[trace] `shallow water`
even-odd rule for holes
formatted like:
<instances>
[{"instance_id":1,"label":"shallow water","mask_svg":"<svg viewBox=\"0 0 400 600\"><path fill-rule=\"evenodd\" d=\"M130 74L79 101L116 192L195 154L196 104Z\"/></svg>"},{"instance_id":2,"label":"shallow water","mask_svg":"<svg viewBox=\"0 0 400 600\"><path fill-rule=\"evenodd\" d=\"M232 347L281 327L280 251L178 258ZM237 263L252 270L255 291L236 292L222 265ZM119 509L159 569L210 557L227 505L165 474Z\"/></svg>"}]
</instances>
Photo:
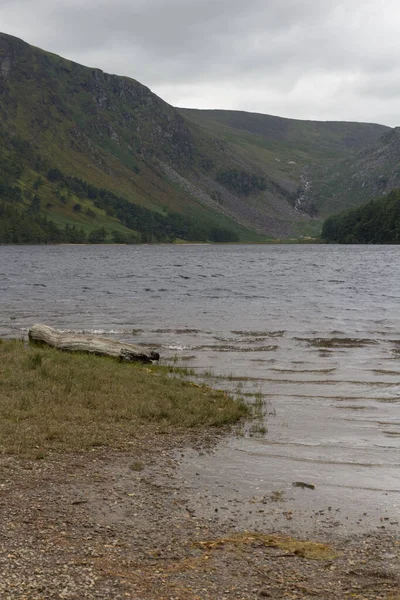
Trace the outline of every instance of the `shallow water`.
<instances>
[{"instance_id":1,"label":"shallow water","mask_svg":"<svg viewBox=\"0 0 400 600\"><path fill-rule=\"evenodd\" d=\"M389 246L312 246L116 246L0 247L0 337L23 337L34 322L42 322L61 329L94 332L133 342L158 346L164 359L204 374L212 385L232 390L258 405L259 419L244 436L227 441L216 455L196 457L196 478L183 470L182 478L200 494L205 485L237 489L240 496L282 491L301 507L342 500L353 504L354 520L360 511L383 512L393 520L400 509L400 247ZM316 484L315 495L293 488L291 483L299 480Z\"/></svg>"}]
</instances>

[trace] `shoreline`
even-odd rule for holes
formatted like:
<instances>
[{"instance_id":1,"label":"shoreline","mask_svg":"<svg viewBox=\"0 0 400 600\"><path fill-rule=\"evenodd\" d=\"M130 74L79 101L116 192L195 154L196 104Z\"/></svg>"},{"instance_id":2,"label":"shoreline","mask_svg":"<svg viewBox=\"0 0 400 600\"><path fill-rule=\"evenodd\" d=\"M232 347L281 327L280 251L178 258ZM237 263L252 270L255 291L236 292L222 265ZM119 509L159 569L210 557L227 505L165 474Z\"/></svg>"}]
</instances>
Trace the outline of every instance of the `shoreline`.
<instances>
[{"instance_id":1,"label":"shoreline","mask_svg":"<svg viewBox=\"0 0 400 600\"><path fill-rule=\"evenodd\" d=\"M225 399L214 390L167 377L164 368L134 366L99 357L62 353L50 348L25 347L21 341L0 343L0 376L3 386L2 400L14 397L15 406L7 405L0 440L0 598L32 600L59 598L86 600L213 600L300 599L343 600L349 597L374 600L399 600L400 578L400 537L382 521L382 528L345 534L333 524L346 518L335 504L333 514L295 514L292 506L278 495L261 496L245 472L241 476L247 495L228 496L223 461L215 472L216 485L205 480L198 464L206 458L221 458L221 447L235 432L240 434L240 424L227 426L238 419L220 421L226 426L210 427L205 420L182 427L182 417L188 413L190 393L195 407L205 398L205 409ZM141 383L143 389L151 391L138 413L130 413ZM178 392L183 392L183 412L170 413L166 424L168 398L174 411ZM63 425L76 413L78 417L64 435ZM124 389L130 393L120 408L117 401ZM31 404L42 401L43 393L51 391L35 413ZM103 393L105 404L95 404ZM149 407L158 394L160 402ZM29 452L22 455L24 441ZM140 420L145 410L148 420Z\"/></svg>"},{"instance_id":2,"label":"shoreline","mask_svg":"<svg viewBox=\"0 0 400 600\"><path fill-rule=\"evenodd\" d=\"M108 247L119 246L124 247L163 246L173 247L198 246L242 246L249 245L253 246L258 245L328 245L322 240L317 238L313 239L292 239L278 239L262 241L224 242L163 242L126 244L128 243L50 243L44 244L26 243L16 244L0 243L0 247L30 247L34 246L41 247L65 247L74 246L79 247L83 246L94 247ZM352 245L371 245L369 244L349 244ZM331 245L344 245L342 244L328 244ZM388 245L397 245L395 244L385 244Z\"/></svg>"},{"instance_id":3,"label":"shoreline","mask_svg":"<svg viewBox=\"0 0 400 600\"><path fill-rule=\"evenodd\" d=\"M204 517L190 506L191 489L181 484L176 476L180 462L189 450L201 454L212 452L221 436L210 430L162 435L143 428L136 439L117 450L98 448L86 453L50 454L44 461L0 457L0 472L2 476L0 539L0 590L2 598L51 598L163 600L210 600L230 598L245 600L319 597L325 600L348 598L398 600L400 577L398 562L399 544L397 539L386 532L337 537L305 539L272 529L245 530L240 522L224 523L218 519L224 508L222 503L212 519ZM140 459L140 469L133 468Z\"/></svg>"}]
</instances>

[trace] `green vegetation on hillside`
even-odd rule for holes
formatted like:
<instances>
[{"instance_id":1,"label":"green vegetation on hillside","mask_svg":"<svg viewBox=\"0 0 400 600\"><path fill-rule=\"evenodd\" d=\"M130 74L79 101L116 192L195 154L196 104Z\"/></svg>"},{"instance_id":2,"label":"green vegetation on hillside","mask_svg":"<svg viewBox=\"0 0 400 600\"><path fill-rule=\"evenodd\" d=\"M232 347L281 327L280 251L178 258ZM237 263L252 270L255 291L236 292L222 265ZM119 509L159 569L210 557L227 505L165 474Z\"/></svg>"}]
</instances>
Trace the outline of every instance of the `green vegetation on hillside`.
<instances>
[{"instance_id":1,"label":"green vegetation on hillside","mask_svg":"<svg viewBox=\"0 0 400 600\"><path fill-rule=\"evenodd\" d=\"M363 147L391 129L382 125L365 123L343 122L324 122L290 119L269 115L227 110L200 110L183 108L179 110L184 116L213 134L221 137L234 146L245 150L268 167L269 172L280 179L298 182L301 168L315 161L339 159Z\"/></svg>"},{"instance_id":2,"label":"green vegetation on hillside","mask_svg":"<svg viewBox=\"0 0 400 600\"><path fill-rule=\"evenodd\" d=\"M378 198L389 193L393 190L400 187L399 155L400 151L400 128L394 128L345 159L328 162L315 163L308 170L308 177L311 182L310 195L310 200L315 202L321 215L327 216L331 214L362 205L372 198Z\"/></svg>"},{"instance_id":3,"label":"green vegetation on hillside","mask_svg":"<svg viewBox=\"0 0 400 600\"><path fill-rule=\"evenodd\" d=\"M125 200L136 207L136 220L139 213L142 226L136 232L136 240L168 240L176 234L176 239L232 241L258 235L251 232L251 225L235 215L226 205L222 207L207 194L215 189L214 177L217 170L234 163L232 154L182 117L179 113L136 81L82 66L43 51L5 34L0 34L0 202L17 203L21 212L27 211L35 196L35 213L52 221L62 231L67 224L84 230L88 240L92 231L104 228L110 241L116 231L123 237L131 238L132 225L125 225L112 212L95 206L91 197L77 197L73 184L74 178L114 195L108 204L116 202L116 198ZM63 174L63 180L51 177L58 171ZM254 173L254 168L248 164L249 173ZM64 184L69 177L69 190Z\"/></svg>"},{"instance_id":4,"label":"green vegetation on hillside","mask_svg":"<svg viewBox=\"0 0 400 600\"><path fill-rule=\"evenodd\" d=\"M60 229L51 221L42 216L34 214L28 211L21 212L11 206L0 204L0 243L11 244L31 244L66 243L84 243L88 242L85 232L75 226L66 225L64 229Z\"/></svg>"},{"instance_id":5,"label":"green vegetation on hillside","mask_svg":"<svg viewBox=\"0 0 400 600\"><path fill-rule=\"evenodd\" d=\"M361 184L349 194L349 179L342 191L342 200L338 202L338 193L330 183L326 186L332 171L332 180L352 163L352 155L372 143L378 143L381 136L391 134L392 130L384 125L349 122L328 122L306 121L240 111L179 109L184 116L214 135L218 135L239 151L244 151L268 173L267 190L274 196L284 197L288 203L296 207L297 216L308 214L312 218L307 222L296 219L292 227L292 237L299 230L311 231L319 235L322 224L321 218L356 203L357 193L366 193ZM383 186L382 177L378 183ZM378 194L385 190L381 187Z\"/></svg>"},{"instance_id":6,"label":"green vegetation on hillside","mask_svg":"<svg viewBox=\"0 0 400 600\"><path fill-rule=\"evenodd\" d=\"M400 243L400 190L398 189L393 191L387 196L371 202L358 208L350 210L328 218L324 223L322 231L322 238L330 243L349 244L395 244Z\"/></svg>"},{"instance_id":7,"label":"green vegetation on hillside","mask_svg":"<svg viewBox=\"0 0 400 600\"><path fill-rule=\"evenodd\" d=\"M377 137L385 128L375 125L336 123L312 123L232 111L187 111L174 109L137 81L82 66L31 46L12 36L0 33L0 201L15 204L22 214L46 217L63 233L67 225L98 239L104 229L107 240L118 239L143 240L168 240L175 236L177 240L259 241L267 237L293 237L299 231L315 231L321 222L307 215L307 203L295 207L301 169L311 160L346 156L349 151ZM74 179L108 193L107 198L79 196L74 184ZM51 171L63 173L63 179L51 178ZM135 208L129 211L124 202L132 204ZM152 213L140 212L139 207Z\"/></svg>"},{"instance_id":8,"label":"green vegetation on hillside","mask_svg":"<svg viewBox=\"0 0 400 600\"><path fill-rule=\"evenodd\" d=\"M106 189L101 189L78 178L65 175L57 168L49 167L49 161L43 159L31 143L16 136L10 137L3 130L1 138L0 157L0 243L105 243L172 242L177 239L191 241L234 242L239 240L237 233L227 228L217 226L205 219L198 219L167 210L154 211L133 203ZM71 216L63 222L62 214Z\"/></svg>"},{"instance_id":9,"label":"green vegetation on hillside","mask_svg":"<svg viewBox=\"0 0 400 600\"><path fill-rule=\"evenodd\" d=\"M198 240L219 241L259 241L268 238L293 238L300 232L316 232L321 226L320 214L329 214L331 199L327 201L327 211L320 210L326 194L306 178L304 169L309 163L342 159L391 130L379 125L359 123L319 123L234 111L199 111L173 108L137 81L80 65L29 45L17 38L0 33L0 202L14 205L25 219L35 218L35 227L41 227L36 217L47 218L66 237L64 229L75 227L89 239L140 241ZM318 198L307 199L310 188L318 192ZM91 188L97 188L96 197L91 197ZM87 186L89 193L83 190L78 182Z\"/></svg>"}]
</instances>

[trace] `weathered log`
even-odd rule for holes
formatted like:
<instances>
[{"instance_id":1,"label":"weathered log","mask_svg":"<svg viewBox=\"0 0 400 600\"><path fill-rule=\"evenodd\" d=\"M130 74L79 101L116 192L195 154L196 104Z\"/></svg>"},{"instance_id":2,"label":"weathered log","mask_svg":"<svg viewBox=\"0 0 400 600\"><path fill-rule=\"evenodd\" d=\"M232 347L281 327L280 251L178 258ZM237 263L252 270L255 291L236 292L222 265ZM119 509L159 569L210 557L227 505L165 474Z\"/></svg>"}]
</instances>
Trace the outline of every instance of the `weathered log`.
<instances>
[{"instance_id":1,"label":"weathered log","mask_svg":"<svg viewBox=\"0 0 400 600\"><path fill-rule=\"evenodd\" d=\"M138 361L149 363L160 359L160 357L158 353L142 347L92 335L70 333L59 331L45 325L35 324L29 331L29 339L33 342L40 342L64 351L89 353L106 356L116 357L122 360L131 362Z\"/></svg>"}]
</instances>

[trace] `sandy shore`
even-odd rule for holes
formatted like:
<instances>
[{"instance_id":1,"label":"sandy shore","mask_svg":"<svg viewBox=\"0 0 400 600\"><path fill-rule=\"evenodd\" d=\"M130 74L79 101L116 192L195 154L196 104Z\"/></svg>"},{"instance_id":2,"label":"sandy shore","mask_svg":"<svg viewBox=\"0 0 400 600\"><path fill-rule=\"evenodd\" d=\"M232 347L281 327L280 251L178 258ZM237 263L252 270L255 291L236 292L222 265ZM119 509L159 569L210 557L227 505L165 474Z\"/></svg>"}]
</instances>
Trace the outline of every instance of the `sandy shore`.
<instances>
[{"instance_id":1,"label":"sandy shore","mask_svg":"<svg viewBox=\"0 0 400 600\"><path fill-rule=\"evenodd\" d=\"M182 460L188 455L207 453L215 446L216 438L213 432L194 434L151 434L143 427L135 441L116 451L98 448L88 453L51 455L42 460L24 460L8 457L0 457L0 596L3 600L98 599L144 599L207 600L272 598L277 600L300 598L342 599L354 598L398 600L400 596L400 540L395 533L384 529L347 537L330 530L311 541L319 544L298 543L305 538L269 529L246 532L243 522L218 517L224 513L223 503L218 509L218 493L214 493L213 504L214 516L206 516L210 506L192 508L193 500L190 486L183 486L177 474ZM271 497L259 510L274 510L279 503Z\"/></svg>"}]
</instances>

